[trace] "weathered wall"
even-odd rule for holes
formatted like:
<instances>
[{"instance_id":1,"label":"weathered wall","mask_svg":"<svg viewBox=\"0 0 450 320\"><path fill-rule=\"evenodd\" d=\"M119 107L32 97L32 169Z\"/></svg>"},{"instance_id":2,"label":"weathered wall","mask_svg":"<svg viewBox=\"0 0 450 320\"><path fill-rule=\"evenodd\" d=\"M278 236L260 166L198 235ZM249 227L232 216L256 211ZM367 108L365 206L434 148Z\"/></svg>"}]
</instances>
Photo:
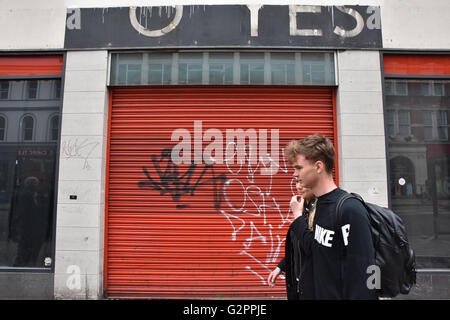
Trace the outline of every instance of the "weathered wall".
<instances>
[{"instance_id":1,"label":"weathered wall","mask_svg":"<svg viewBox=\"0 0 450 320\"><path fill-rule=\"evenodd\" d=\"M36 1L18 0L14 1L0 0L0 50L43 50L63 48L67 8L80 7L111 7L137 5L145 5L160 6L176 4L279 4L311 4L311 1L300 0L294 1L238 1L192 0L188 2L184 1L164 0L149 1L141 0L90 1L82 0L56 0ZM450 28L450 2L446 0L431 0L427 1L417 0L374 0L358 1L352 0L330 1L323 0L313 2L318 5L370 5L381 6L381 19L384 48L407 49L450 49L450 37L446 34Z\"/></svg>"},{"instance_id":2,"label":"weathered wall","mask_svg":"<svg viewBox=\"0 0 450 320\"><path fill-rule=\"evenodd\" d=\"M102 295L103 279L103 239L104 222L106 146L108 111L108 101L106 84L108 55L106 51L91 51L87 52L69 52L67 56L62 117L60 162L58 188L55 268L55 298L97 298ZM80 271L81 285L80 289L66 283L75 271ZM77 195L77 200L71 200L70 195Z\"/></svg>"}]
</instances>

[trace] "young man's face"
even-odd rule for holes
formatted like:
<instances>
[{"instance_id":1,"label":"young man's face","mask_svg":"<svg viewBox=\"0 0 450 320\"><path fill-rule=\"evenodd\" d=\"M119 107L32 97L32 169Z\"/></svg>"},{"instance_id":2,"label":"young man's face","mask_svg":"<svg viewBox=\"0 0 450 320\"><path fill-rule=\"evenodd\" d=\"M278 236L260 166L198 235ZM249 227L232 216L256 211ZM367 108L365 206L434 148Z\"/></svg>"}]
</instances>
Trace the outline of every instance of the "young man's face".
<instances>
[{"instance_id":1,"label":"young man's face","mask_svg":"<svg viewBox=\"0 0 450 320\"><path fill-rule=\"evenodd\" d=\"M315 164L311 161L306 159L303 154L298 154L295 163L293 164L294 172L294 178L303 185L303 187L311 189L316 185L319 177L316 168Z\"/></svg>"}]
</instances>

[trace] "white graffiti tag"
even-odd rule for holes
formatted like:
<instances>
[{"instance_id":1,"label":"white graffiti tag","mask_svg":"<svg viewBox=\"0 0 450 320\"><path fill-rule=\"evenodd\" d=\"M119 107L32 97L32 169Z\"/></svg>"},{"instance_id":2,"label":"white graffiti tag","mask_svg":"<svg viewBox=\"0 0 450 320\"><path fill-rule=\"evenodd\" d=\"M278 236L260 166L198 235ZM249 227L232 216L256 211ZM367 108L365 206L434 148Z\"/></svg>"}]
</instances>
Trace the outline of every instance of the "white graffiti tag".
<instances>
[{"instance_id":1,"label":"white graffiti tag","mask_svg":"<svg viewBox=\"0 0 450 320\"><path fill-rule=\"evenodd\" d=\"M226 155L225 164L228 171L232 176L223 184L223 196L228 208L220 210L232 227L231 240L241 242L242 246L241 255L247 256L251 265L246 265L246 270L258 277L262 283L267 284L261 272L270 272L274 263L278 261L285 240L285 236L280 236L280 230L286 228L291 222L289 209L283 214L281 207L272 192L273 176L277 174L288 174L284 153L281 152L282 165L274 161L269 154L259 156L257 163L251 160L253 156L251 145L245 145L245 157L243 162L237 156L237 152L229 152L238 149L234 142L230 142L226 147ZM251 250L258 252L262 245L265 249L264 257L259 254L254 254ZM268 174L262 168L271 170L272 174Z\"/></svg>"},{"instance_id":2,"label":"white graffiti tag","mask_svg":"<svg viewBox=\"0 0 450 320\"><path fill-rule=\"evenodd\" d=\"M77 138L73 139L70 139L62 141L61 148L61 155L66 159L80 159L84 160L83 165L83 169L90 169L91 167L89 163L89 159L94 151L101 143L97 141L90 141L87 139L80 140Z\"/></svg>"}]
</instances>

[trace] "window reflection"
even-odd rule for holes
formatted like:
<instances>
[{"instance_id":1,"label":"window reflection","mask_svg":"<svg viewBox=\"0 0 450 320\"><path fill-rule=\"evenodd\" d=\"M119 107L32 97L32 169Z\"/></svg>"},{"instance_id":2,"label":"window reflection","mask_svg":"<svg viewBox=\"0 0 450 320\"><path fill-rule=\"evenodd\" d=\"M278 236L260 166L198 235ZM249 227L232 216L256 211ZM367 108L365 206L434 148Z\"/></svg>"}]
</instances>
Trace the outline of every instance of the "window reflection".
<instances>
[{"instance_id":1,"label":"window reflection","mask_svg":"<svg viewBox=\"0 0 450 320\"><path fill-rule=\"evenodd\" d=\"M37 80L14 80L8 81L8 99L0 99L0 253L0 267L14 267L47 268L52 266L44 263L45 257L52 257L51 245L53 234L53 200L55 177L56 149L59 132L59 113L60 107L59 92L61 87L59 79L42 79Z\"/></svg>"},{"instance_id":2,"label":"window reflection","mask_svg":"<svg viewBox=\"0 0 450 320\"><path fill-rule=\"evenodd\" d=\"M178 72L179 82L180 85L189 84L193 85L198 84L202 84L203 73L203 69L202 54L200 53L180 53L179 56Z\"/></svg>"},{"instance_id":3,"label":"window reflection","mask_svg":"<svg viewBox=\"0 0 450 320\"><path fill-rule=\"evenodd\" d=\"M22 131L22 140L25 141L31 141L33 140L34 120L32 116L28 115L22 118L22 125L21 123Z\"/></svg>"},{"instance_id":4,"label":"window reflection","mask_svg":"<svg viewBox=\"0 0 450 320\"><path fill-rule=\"evenodd\" d=\"M257 85L264 84L264 53L241 53L240 58L241 63L240 64L240 84L252 84Z\"/></svg>"},{"instance_id":5,"label":"window reflection","mask_svg":"<svg viewBox=\"0 0 450 320\"><path fill-rule=\"evenodd\" d=\"M141 52L137 54L118 54L113 57L112 61L111 76L114 82L120 85L133 85L140 84L142 81L141 76L142 56Z\"/></svg>"},{"instance_id":6,"label":"window reflection","mask_svg":"<svg viewBox=\"0 0 450 320\"><path fill-rule=\"evenodd\" d=\"M390 79L385 81L386 109L389 156L391 203L393 209L402 219L405 223L412 246L416 251L418 257L419 267L450 267L450 248L448 244L450 232L450 159L449 124L450 97L448 93L450 88L450 80L420 80Z\"/></svg>"},{"instance_id":7,"label":"window reflection","mask_svg":"<svg viewBox=\"0 0 450 320\"><path fill-rule=\"evenodd\" d=\"M50 136L49 140L51 141L55 141L58 139L59 129L59 116L57 115L55 115L50 118L49 129L49 136Z\"/></svg>"},{"instance_id":8,"label":"window reflection","mask_svg":"<svg viewBox=\"0 0 450 320\"><path fill-rule=\"evenodd\" d=\"M330 77L334 78L334 62L331 60L333 56L331 55L319 55L315 53L301 53L301 57L303 74L303 79L304 83L318 85L324 83L330 84Z\"/></svg>"},{"instance_id":9,"label":"window reflection","mask_svg":"<svg viewBox=\"0 0 450 320\"><path fill-rule=\"evenodd\" d=\"M4 141L6 136L6 118L4 116L0 115L0 141Z\"/></svg>"},{"instance_id":10,"label":"window reflection","mask_svg":"<svg viewBox=\"0 0 450 320\"><path fill-rule=\"evenodd\" d=\"M296 71L295 62L295 53L271 53L271 78L272 84L285 85L295 85L295 75Z\"/></svg>"},{"instance_id":11,"label":"window reflection","mask_svg":"<svg viewBox=\"0 0 450 320\"><path fill-rule=\"evenodd\" d=\"M29 99L37 99L38 95L38 81L36 80L31 80L26 82L26 98Z\"/></svg>"},{"instance_id":12,"label":"window reflection","mask_svg":"<svg viewBox=\"0 0 450 320\"><path fill-rule=\"evenodd\" d=\"M110 85L335 85L334 54L323 52L270 52L266 51L200 52L193 52L131 53L112 53ZM399 90L403 90L399 84Z\"/></svg>"},{"instance_id":13,"label":"window reflection","mask_svg":"<svg viewBox=\"0 0 450 320\"><path fill-rule=\"evenodd\" d=\"M209 84L233 84L233 80L234 70L233 68L234 64L234 60L233 53L209 53Z\"/></svg>"},{"instance_id":14,"label":"window reflection","mask_svg":"<svg viewBox=\"0 0 450 320\"><path fill-rule=\"evenodd\" d=\"M0 99L4 100L9 98L9 90L10 82L6 80L1 80L0 83Z\"/></svg>"},{"instance_id":15,"label":"window reflection","mask_svg":"<svg viewBox=\"0 0 450 320\"><path fill-rule=\"evenodd\" d=\"M172 58L171 54L165 53L151 53L147 54L143 54L143 65L142 67L145 73L145 68L147 67L148 84L153 85L169 85L172 80Z\"/></svg>"}]
</instances>

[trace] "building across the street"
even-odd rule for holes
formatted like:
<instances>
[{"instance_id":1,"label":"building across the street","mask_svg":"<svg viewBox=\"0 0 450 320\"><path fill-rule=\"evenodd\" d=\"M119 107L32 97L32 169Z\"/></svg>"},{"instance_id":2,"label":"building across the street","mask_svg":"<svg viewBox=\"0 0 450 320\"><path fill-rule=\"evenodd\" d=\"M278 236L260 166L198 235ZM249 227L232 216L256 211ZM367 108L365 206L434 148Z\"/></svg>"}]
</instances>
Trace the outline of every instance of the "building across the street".
<instances>
[{"instance_id":1,"label":"building across the street","mask_svg":"<svg viewBox=\"0 0 450 320\"><path fill-rule=\"evenodd\" d=\"M0 1L0 227L0 299L60 299L191 298L224 299L236 298L285 299L284 279L271 288L266 279L284 255L285 234L293 217L288 205L295 188L292 169L285 158L284 148L289 141L318 132L332 139L337 152L334 179L342 189L360 194L366 201L392 208L404 221L417 263L417 284L409 294L395 299L449 299L450 267L450 24L450 4L447 0L287 1L247 1L224 4L215 0L192 1L136 0L98 1L93 5L80 0L24 1Z\"/></svg>"}]
</instances>

